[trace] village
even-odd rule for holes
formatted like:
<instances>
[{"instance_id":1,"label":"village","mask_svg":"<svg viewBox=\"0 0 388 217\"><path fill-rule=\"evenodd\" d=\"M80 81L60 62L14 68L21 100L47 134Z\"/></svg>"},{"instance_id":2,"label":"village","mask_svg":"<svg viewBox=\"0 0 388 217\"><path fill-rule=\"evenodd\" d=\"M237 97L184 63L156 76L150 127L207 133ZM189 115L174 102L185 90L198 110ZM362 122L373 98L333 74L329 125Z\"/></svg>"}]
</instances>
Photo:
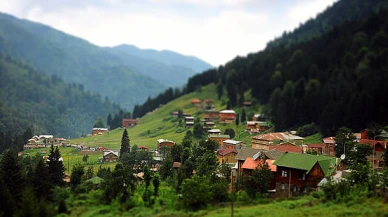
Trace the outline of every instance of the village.
<instances>
[{"instance_id":1,"label":"village","mask_svg":"<svg viewBox=\"0 0 388 217\"><path fill-rule=\"evenodd\" d=\"M203 100L193 99L190 106L203 111L203 117L200 121L206 140L217 142L218 146L215 152L219 165L224 164L231 168L230 181L232 185L246 177L251 175L252 171L267 163L273 175L267 192L270 197L287 197L306 194L309 192L318 190L324 184L331 180L337 182L348 177L351 173L346 156L346 152L338 158L335 152L336 141L334 136L323 138L321 143L307 144L303 137L296 135L296 131L284 132L271 132L271 124L262 114L255 114L245 122L245 132L250 135L251 140L250 144L235 139L215 126L220 125L234 125L238 116L235 111L230 109L217 111L214 105L214 100L210 99ZM100 146L88 146L84 144L71 144L69 139L55 138L51 135L40 135L29 139L24 149L37 149L51 146L72 147L84 156L90 153L100 153L97 162L91 163L110 163L119 161L120 150L113 150ZM372 139L367 137L367 128L359 133L354 133L355 143L371 147L373 151L367 158L373 170L377 172L381 171L384 165L383 155L386 149L388 133L383 130ZM155 150L143 145L137 146L135 150L149 152L153 157L153 161L149 164L151 171L155 172L159 171L167 151L179 142L163 138L155 139L156 146ZM175 119L182 119L184 126L187 130L192 129L199 118L181 110L170 113L171 117ZM129 130L140 125L139 119L123 119L121 128ZM109 128L93 128L88 137L98 137L109 133ZM173 162L173 167L176 171L182 166L182 162ZM135 175L142 180L144 174L140 168ZM242 105L244 109L250 106L251 102L246 102ZM69 182L69 173L65 178ZM48 158L45 154L44 159Z\"/></svg>"}]
</instances>

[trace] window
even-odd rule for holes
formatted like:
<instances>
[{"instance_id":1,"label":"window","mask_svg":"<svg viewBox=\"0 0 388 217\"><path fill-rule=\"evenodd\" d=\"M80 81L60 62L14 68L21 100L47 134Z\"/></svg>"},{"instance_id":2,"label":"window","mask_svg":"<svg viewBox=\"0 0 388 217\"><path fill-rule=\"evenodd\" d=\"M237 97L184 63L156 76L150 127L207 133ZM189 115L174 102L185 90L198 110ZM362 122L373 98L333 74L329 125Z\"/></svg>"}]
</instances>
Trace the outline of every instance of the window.
<instances>
[{"instance_id":1,"label":"window","mask_svg":"<svg viewBox=\"0 0 388 217\"><path fill-rule=\"evenodd\" d=\"M285 188L285 184L281 184L281 189L284 190Z\"/></svg>"},{"instance_id":2,"label":"window","mask_svg":"<svg viewBox=\"0 0 388 217\"><path fill-rule=\"evenodd\" d=\"M307 174L303 173L299 175L299 180L305 180L306 176L306 175Z\"/></svg>"},{"instance_id":3,"label":"window","mask_svg":"<svg viewBox=\"0 0 388 217\"><path fill-rule=\"evenodd\" d=\"M287 177L287 171L286 170L282 170L282 177Z\"/></svg>"},{"instance_id":4,"label":"window","mask_svg":"<svg viewBox=\"0 0 388 217\"><path fill-rule=\"evenodd\" d=\"M297 190L297 186L294 185L293 188L293 192L296 192Z\"/></svg>"}]
</instances>

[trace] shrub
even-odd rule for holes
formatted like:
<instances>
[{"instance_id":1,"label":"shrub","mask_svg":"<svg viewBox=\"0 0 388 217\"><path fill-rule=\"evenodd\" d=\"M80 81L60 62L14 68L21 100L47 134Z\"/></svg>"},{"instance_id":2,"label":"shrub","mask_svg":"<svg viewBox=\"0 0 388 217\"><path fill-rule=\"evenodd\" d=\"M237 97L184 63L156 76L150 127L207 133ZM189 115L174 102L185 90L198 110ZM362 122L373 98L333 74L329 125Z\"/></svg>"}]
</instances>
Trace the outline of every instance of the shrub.
<instances>
[{"instance_id":1,"label":"shrub","mask_svg":"<svg viewBox=\"0 0 388 217\"><path fill-rule=\"evenodd\" d=\"M299 128L298 127L297 134L298 136L305 137L311 135L312 135L318 132L318 128L316 124L313 121L312 123L305 125Z\"/></svg>"}]
</instances>

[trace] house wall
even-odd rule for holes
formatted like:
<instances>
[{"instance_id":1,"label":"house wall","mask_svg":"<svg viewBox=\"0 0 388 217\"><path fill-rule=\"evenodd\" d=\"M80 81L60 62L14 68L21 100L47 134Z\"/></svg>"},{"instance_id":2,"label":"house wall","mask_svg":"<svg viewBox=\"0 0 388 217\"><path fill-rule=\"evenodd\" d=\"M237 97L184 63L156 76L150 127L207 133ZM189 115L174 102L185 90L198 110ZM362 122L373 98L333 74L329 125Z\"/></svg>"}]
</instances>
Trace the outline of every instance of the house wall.
<instances>
[{"instance_id":1,"label":"house wall","mask_svg":"<svg viewBox=\"0 0 388 217\"><path fill-rule=\"evenodd\" d=\"M318 163L317 163L310 172L309 174L304 174L307 172L304 170L302 170L284 167L278 166L275 178L276 180L276 188L277 196L289 196L300 195L306 193L310 190L314 190L317 189L317 184L324 178L324 174ZM287 176L282 176L283 171L287 171ZM303 174L305 175L303 180Z\"/></svg>"},{"instance_id":2,"label":"house wall","mask_svg":"<svg viewBox=\"0 0 388 217\"><path fill-rule=\"evenodd\" d=\"M230 121L234 122L235 118L236 118L235 114L231 113L220 113L219 116L220 122L226 122Z\"/></svg>"},{"instance_id":3,"label":"house wall","mask_svg":"<svg viewBox=\"0 0 388 217\"><path fill-rule=\"evenodd\" d=\"M109 154L103 157L104 162L113 162L117 161L118 157L119 156L114 155L116 154L110 153Z\"/></svg>"},{"instance_id":4,"label":"house wall","mask_svg":"<svg viewBox=\"0 0 388 217\"><path fill-rule=\"evenodd\" d=\"M232 152L233 153L226 154L228 155L221 156L217 155L217 157L219 161L220 164L225 163L235 163L238 161L235 158L237 154Z\"/></svg>"},{"instance_id":5,"label":"house wall","mask_svg":"<svg viewBox=\"0 0 388 217\"><path fill-rule=\"evenodd\" d=\"M223 141L227 140L227 138L217 138L211 137L210 140L212 141L216 141L221 147L223 143Z\"/></svg>"}]
</instances>

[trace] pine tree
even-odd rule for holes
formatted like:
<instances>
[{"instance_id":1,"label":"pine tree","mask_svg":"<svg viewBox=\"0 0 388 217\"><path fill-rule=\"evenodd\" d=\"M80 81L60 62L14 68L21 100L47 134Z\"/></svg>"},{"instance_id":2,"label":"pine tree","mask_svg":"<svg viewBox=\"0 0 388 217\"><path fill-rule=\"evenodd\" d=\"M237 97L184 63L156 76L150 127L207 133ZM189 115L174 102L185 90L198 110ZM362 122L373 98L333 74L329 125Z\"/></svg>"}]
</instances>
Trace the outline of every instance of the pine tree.
<instances>
[{"instance_id":1,"label":"pine tree","mask_svg":"<svg viewBox=\"0 0 388 217\"><path fill-rule=\"evenodd\" d=\"M64 167L60 154L58 147L55 148L55 151L53 146L52 144L49 156L47 161L48 167L49 172L51 181L54 185L59 185L60 187L63 183L64 173L65 170Z\"/></svg>"},{"instance_id":2,"label":"pine tree","mask_svg":"<svg viewBox=\"0 0 388 217\"><path fill-rule=\"evenodd\" d=\"M10 150L7 150L4 154L1 160L0 165L0 175L2 178L6 187L13 198L15 202L20 200L22 196L24 190L25 184L25 178L23 175L22 167L21 166L16 153Z\"/></svg>"},{"instance_id":3,"label":"pine tree","mask_svg":"<svg viewBox=\"0 0 388 217\"><path fill-rule=\"evenodd\" d=\"M241 117L241 121L243 124L246 120L246 113L244 108L242 111Z\"/></svg>"},{"instance_id":4,"label":"pine tree","mask_svg":"<svg viewBox=\"0 0 388 217\"><path fill-rule=\"evenodd\" d=\"M112 116L110 112L107 118L107 124L110 128L112 125Z\"/></svg>"},{"instance_id":5,"label":"pine tree","mask_svg":"<svg viewBox=\"0 0 388 217\"><path fill-rule=\"evenodd\" d=\"M122 136L120 152L120 158L122 157L124 153L130 153L130 140L128 136L128 133L126 129L125 128Z\"/></svg>"},{"instance_id":6,"label":"pine tree","mask_svg":"<svg viewBox=\"0 0 388 217\"><path fill-rule=\"evenodd\" d=\"M48 168L45 164L42 158L38 161L38 162L32 175L31 180L32 186L36 196L39 198L37 199L51 200L52 198L52 184L50 180L50 175L48 169Z\"/></svg>"}]
</instances>

